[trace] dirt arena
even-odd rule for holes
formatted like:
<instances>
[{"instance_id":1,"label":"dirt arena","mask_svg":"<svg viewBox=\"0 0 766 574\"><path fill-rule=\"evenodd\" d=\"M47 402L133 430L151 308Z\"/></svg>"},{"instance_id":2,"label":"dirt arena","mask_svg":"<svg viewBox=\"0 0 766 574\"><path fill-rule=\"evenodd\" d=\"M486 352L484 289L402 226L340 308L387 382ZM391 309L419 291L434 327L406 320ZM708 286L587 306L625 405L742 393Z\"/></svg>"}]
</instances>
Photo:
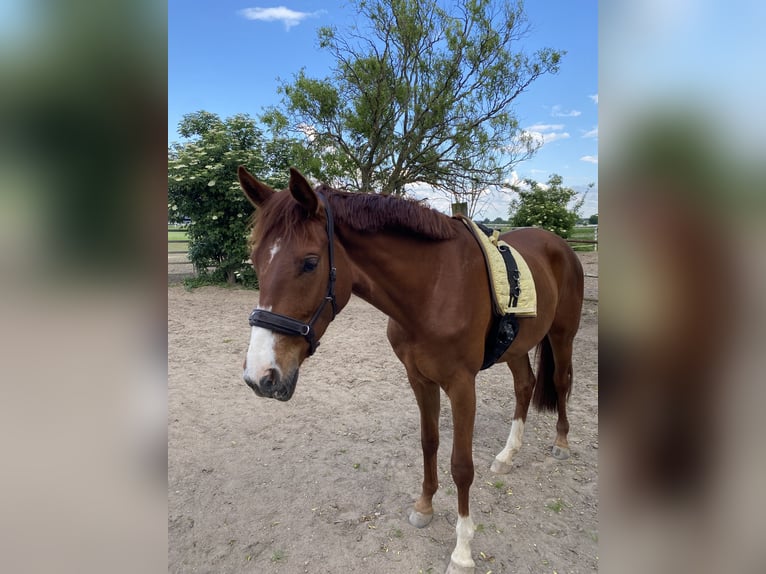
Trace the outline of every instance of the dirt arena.
<instances>
[{"instance_id":1,"label":"dirt arena","mask_svg":"<svg viewBox=\"0 0 766 574\"><path fill-rule=\"evenodd\" d=\"M355 297L327 330L317 353L303 364L294 398L287 403L257 398L241 379L241 368L249 336L248 315L257 302L257 291L207 287L188 291L176 282L168 286L168 571L174 573L443 573L455 543L456 491L448 469L452 435L448 400L443 396L439 458L440 488L434 498L435 519L421 531L408 525L407 511L420 491L422 471L418 409L403 370L385 338L386 316ZM555 436L556 416L530 410L522 446L509 475L495 476L488 467L507 439L515 402L511 374L505 365L494 366L477 376L477 414L474 443L475 480L471 492L471 511L477 529L472 547L477 573L584 573L598 570L598 508L597 253L581 254L586 273L586 301L574 351L574 385L569 405L571 459L561 462L548 455Z\"/></svg>"}]
</instances>

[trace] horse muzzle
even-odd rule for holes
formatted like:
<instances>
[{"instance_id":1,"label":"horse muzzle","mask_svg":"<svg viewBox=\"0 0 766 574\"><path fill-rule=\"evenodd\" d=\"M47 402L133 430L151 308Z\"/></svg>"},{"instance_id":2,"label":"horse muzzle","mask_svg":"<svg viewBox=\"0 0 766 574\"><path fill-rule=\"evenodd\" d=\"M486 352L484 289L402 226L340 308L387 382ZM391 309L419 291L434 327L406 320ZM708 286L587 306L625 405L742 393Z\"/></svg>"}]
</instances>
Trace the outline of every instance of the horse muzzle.
<instances>
[{"instance_id":1,"label":"horse muzzle","mask_svg":"<svg viewBox=\"0 0 766 574\"><path fill-rule=\"evenodd\" d=\"M259 397L276 399L282 401L288 401L292 396L296 387L298 376L298 370L293 371L289 376L283 377L277 369L269 369L257 380L252 379L245 370L243 377L246 383L255 393Z\"/></svg>"}]
</instances>

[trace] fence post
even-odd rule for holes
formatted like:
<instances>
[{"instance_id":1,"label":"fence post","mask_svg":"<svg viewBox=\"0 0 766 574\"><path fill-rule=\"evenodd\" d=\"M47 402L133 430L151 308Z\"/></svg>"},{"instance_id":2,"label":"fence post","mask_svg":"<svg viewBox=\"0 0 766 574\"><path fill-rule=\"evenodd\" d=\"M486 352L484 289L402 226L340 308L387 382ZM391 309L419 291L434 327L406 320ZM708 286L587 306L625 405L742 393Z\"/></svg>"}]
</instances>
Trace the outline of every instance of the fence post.
<instances>
[{"instance_id":1,"label":"fence post","mask_svg":"<svg viewBox=\"0 0 766 574\"><path fill-rule=\"evenodd\" d=\"M468 216L468 206L467 202L457 202L451 204L452 215L454 216L459 215Z\"/></svg>"}]
</instances>

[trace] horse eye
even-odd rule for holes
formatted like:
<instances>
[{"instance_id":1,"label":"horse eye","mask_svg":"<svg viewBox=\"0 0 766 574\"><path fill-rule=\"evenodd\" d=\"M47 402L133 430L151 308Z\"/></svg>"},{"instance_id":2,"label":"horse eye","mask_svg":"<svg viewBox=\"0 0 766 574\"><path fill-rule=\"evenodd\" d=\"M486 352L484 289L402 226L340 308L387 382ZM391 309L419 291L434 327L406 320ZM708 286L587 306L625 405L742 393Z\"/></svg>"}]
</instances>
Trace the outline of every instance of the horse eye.
<instances>
[{"instance_id":1,"label":"horse eye","mask_svg":"<svg viewBox=\"0 0 766 574\"><path fill-rule=\"evenodd\" d=\"M304 259L302 267L302 272L307 273L313 272L317 268L319 260L318 257L312 256L313 257L308 257Z\"/></svg>"}]
</instances>

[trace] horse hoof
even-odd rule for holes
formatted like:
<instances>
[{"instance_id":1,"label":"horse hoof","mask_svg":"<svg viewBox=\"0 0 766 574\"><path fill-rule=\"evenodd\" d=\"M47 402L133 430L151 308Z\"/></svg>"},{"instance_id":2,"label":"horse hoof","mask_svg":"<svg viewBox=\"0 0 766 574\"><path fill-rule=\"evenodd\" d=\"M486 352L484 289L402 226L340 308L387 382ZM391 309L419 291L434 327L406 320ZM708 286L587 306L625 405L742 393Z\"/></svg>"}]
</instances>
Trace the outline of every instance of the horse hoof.
<instances>
[{"instance_id":1,"label":"horse hoof","mask_svg":"<svg viewBox=\"0 0 766 574\"><path fill-rule=\"evenodd\" d=\"M497 459L494 459L491 466L491 472L498 474L507 474L512 470L512 465L504 462Z\"/></svg>"},{"instance_id":2,"label":"horse hoof","mask_svg":"<svg viewBox=\"0 0 766 574\"><path fill-rule=\"evenodd\" d=\"M554 445L552 449L552 456L559 460L567 460L570 456L570 452L569 448L564 448Z\"/></svg>"},{"instance_id":3,"label":"horse hoof","mask_svg":"<svg viewBox=\"0 0 766 574\"><path fill-rule=\"evenodd\" d=\"M411 525L417 528L423 528L428 525L431 521L433 517L433 513L425 514L419 512L415 510L412 510L409 515L409 521Z\"/></svg>"},{"instance_id":4,"label":"horse hoof","mask_svg":"<svg viewBox=\"0 0 766 574\"><path fill-rule=\"evenodd\" d=\"M475 566L462 566L455 563L454 561L450 560L450 563L447 569L446 574L475 574Z\"/></svg>"}]
</instances>

